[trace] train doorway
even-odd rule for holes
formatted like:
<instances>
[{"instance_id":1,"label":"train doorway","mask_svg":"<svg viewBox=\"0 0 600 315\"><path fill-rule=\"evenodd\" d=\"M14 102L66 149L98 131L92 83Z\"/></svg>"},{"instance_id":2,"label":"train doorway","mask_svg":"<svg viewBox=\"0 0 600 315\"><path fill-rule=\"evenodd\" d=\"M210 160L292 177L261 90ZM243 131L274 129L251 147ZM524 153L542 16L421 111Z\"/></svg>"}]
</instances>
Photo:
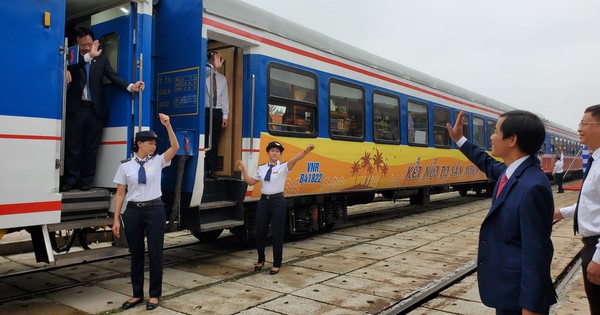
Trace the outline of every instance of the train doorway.
<instances>
[{"instance_id":1,"label":"train doorway","mask_svg":"<svg viewBox=\"0 0 600 315\"><path fill-rule=\"evenodd\" d=\"M208 51L214 51L219 53L224 60L223 66L219 70L227 79L229 98L229 109L228 126L222 130L218 148L217 175L220 177L240 177L239 173L235 168L235 161L241 158L242 138L242 96L243 50L239 47L233 46L214 40L209 40L208 45Z\"/></svg>"}]
</instances>

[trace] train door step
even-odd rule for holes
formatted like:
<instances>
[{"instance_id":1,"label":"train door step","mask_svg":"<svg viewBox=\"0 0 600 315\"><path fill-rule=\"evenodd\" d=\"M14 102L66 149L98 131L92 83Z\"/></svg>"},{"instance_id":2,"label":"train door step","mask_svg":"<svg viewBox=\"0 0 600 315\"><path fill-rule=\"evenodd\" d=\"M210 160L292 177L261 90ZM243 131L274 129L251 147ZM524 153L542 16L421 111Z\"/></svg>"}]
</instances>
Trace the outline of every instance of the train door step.
<instances>
[{"instance_id":1,"label":"train door step","mask_svg":"<svg viewBox=\"0 0 600 315\"><path fill-rule=\"evenodd\" d=\"M52 224L47 225L48 231L53 232L63 230L69 230L83 228L108 226L113 224L113 217L106 217L104 218L85 219L79 220L75 220Z\"/></svg>"},{"instance_id":2,"label":"train door step","mask_svg":"<svg viewBox=\"0 0 600 315\"><path fill-rule=\"evenodd\" d=\"M217 230L227 229L230 228L243 225L245 221L241 220L223 220L225 221L221 221L209 223L201 225L200 230L202 232Z\"/></svg>"},{"instance_id":3,"label":"train door step","mask_svg":"<svg viewBox=\"0 0 600 315\"><path fill-rule=\"evenodd\" d=\"M61 222L73 220L100 218L107 217L110 205L110 193L108 189L100 188L96 188L88 191L72 191L64 192L62 195Z\"/></svg>"},{"instance_id":4,"label":"train door step","mask_svg":"<svg viewBox=\"0 0 600 315\"><path fill-rule=\"evenodd\" d=\"M232 201L214 201L210 202L200 203L199 208L200 211L207 210L211 210L221 208L228 208L235 207L237 203L238 202Z\"/></svg>"}]
</instances>

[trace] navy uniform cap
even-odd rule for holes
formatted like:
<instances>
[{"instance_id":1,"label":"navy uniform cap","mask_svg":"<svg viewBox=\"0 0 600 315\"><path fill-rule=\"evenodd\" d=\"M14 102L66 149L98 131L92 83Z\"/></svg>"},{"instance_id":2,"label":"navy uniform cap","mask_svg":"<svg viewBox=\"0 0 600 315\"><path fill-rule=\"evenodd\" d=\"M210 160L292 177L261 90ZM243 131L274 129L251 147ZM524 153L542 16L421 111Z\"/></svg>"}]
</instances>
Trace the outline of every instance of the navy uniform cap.
<instances>
[{"instance_id":1,"label":"navy uniform cap","mask_svg":"<svg viewBox=\"0 0 600 315\"><path fill-rule=\"evenodd\" d=\"M139 141L158 140L158 138L157 134L153 131L139 131L141 132L137 132L135 136L135 140L136 142Z\"/></svg>"},{"instance_id":2,"label":"navy uniform cap","mask_svg":"<svg viewBox=\"0 0 600 315\"><path fill-rule=\"evenodd\" d=\"M266 150L268 152L273 148L278 148L280 152L282 152L284 151L284 147L278 142L276 141L272 141L267 145Z\"/></svg>"}]
</instances>

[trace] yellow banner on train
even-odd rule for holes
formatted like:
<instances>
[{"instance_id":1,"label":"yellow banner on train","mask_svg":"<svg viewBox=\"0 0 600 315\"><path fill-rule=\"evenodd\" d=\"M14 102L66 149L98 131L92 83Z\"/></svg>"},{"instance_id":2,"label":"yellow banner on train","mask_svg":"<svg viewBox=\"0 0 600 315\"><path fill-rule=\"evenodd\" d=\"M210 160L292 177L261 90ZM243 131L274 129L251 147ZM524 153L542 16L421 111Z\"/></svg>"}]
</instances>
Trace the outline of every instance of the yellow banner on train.
<instances>
[{"instance_id":1,"label":"yellow banner on train","mask_svg":"<svg viewBox=\"0 0 600 315\"><path fill-rule=\"evenodd\" d=\"M323 138L303 138L275 137L262 132L259 165L267 162L266 145L272 141L278 141L286 148L280 160L284 162L305 149L311 143L315 145L315 150L297 163L286 179L285 190L286 195L333 193L343 191L376 190L449 184L461 182L480 181L486 179L485 175L458 150L383 144L364 142L339 141ZM254 188L252 197L260 197L260 189Z\"/></svg>"}]
</instances>

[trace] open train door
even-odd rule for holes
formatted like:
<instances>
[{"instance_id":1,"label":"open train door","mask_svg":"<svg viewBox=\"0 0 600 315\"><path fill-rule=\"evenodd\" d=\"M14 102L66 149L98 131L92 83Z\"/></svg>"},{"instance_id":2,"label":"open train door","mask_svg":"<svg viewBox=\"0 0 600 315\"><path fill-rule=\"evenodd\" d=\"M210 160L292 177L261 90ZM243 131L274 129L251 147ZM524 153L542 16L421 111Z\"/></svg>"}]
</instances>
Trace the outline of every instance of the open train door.
<instances>
[{"instance_id":1,"label":"open train door","mask_svg":"<svg viewBox=\"0 0 600 315\"><path fill-rule=\"evenodd\" d=\"M95 34L95 38L100 40L102 53L108 57L113 68L121 77L132 83L142 79L146 84L146 89L139 93L128 93L111 84L105 79L106 100L108 109L108 116L104 130L98 155L94 187L114 187L113 179L121 160L131 155L131 146L135 132L149 129L152 123L151 108L151 74L152 2L144 1L123 4L98 13L91 16L91 27Z\"/></svg>"}]
</instances>

